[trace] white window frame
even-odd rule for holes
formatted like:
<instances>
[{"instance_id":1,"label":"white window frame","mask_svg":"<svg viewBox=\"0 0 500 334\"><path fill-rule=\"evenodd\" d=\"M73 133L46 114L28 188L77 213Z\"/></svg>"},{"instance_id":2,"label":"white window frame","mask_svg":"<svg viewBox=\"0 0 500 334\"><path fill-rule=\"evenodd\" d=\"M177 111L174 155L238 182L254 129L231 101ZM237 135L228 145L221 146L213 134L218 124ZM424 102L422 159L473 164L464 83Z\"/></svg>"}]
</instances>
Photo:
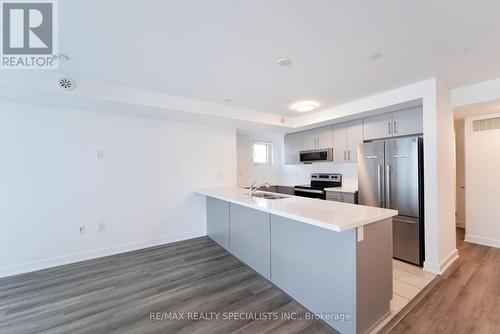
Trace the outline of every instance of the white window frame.
<instances>
[{"instance_id":1,"label":"white window frame","mask_svg":"<svg viewBox=\"0 0 500 334\"><path fill-rule=\"evenodd\" d=\"M273 164L273 143L268 141L254 140L252 143L252 151L251 149L252 154L251 158L254 166L259 167L271 167ZM266 151L267 155L266 159L267 161L263 163L259 163L254 161L254 146L255 144L266 145Z\"/></svg>"}]
</instances>

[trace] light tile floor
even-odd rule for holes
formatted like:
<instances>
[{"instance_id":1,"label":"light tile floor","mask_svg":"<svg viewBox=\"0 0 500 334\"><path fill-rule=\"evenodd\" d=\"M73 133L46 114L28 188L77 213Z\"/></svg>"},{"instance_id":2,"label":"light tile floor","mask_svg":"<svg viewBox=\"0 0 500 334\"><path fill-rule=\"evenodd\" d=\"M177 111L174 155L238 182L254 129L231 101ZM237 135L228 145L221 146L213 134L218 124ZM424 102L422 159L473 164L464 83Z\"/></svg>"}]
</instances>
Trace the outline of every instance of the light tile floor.
<instances>
[{"instance_id":1,"label":"light tile floor","mask_svg":"<svg viewBox=\"0 0 500 334\"><path fill-rule=\"evenodd\" d=\"M422 268L402 262L397 260L393 260L393 297L391 301L391 314L369 333L377 333L384 326L400 311L422 290L436 277L434 275L423 270Z\"/></svg>"}]
</instances>

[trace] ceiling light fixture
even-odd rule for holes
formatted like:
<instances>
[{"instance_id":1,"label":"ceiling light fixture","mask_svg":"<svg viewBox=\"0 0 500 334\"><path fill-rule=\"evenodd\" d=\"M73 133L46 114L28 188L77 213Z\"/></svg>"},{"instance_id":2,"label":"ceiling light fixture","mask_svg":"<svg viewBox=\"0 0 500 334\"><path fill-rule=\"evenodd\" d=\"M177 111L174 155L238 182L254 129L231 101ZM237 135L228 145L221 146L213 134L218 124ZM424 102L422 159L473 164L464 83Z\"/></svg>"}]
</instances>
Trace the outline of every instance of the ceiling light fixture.
<instances>
[{"instance_id":1,"label":"ceiling light fixture","mask_svg":"<svg viewBox=\"0 0 500 334\"><path fill-rule=\"evenodd\" d=\"M291 107L294 111L301 112L307 112L312 111L318 107L319 105L319 103L315 101L299 101L301 102L294 103Z\"/></svg>"},{"instance_id":2,"label":"ceiling light fixture","mask_svg":"<svg viewBox=\"0 0 500 334\"><path fill-rule=\"evenodd\" d=\"M284 67L289 66L290 66L292 62L291 59L285 58L280 58L282 59L278 59L277 64Z\"/></svg>"},{"instance_id":3,"label":"ceiling light fixture","mask_svg":"<svg viewBox=\"0 0 500 334\"><path fill-rule=\"evenodd\" d=\"M376 60L381 58L382 56L382 54L377 52L377 53L372 54L370 57L371 60Z\"/></svg>"},{"instance_id":4,"label":"ceiling light fixture","mask_svg":"<svg viewBox=\"0 0 500 334\"><path fill-rule=\"evenodd\" d=\"M230 98L224 98L222 101L226 103L228 103L232 102L232 99Z\"/></svg>"}]
</instances>

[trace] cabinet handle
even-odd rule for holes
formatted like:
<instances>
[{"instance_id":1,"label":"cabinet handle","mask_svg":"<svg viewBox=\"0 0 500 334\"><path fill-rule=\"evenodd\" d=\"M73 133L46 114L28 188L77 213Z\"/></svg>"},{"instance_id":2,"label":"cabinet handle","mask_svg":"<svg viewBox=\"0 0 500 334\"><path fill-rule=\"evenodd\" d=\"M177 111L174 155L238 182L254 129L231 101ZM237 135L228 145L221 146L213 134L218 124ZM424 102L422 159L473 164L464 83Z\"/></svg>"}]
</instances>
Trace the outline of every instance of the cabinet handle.
<instances>
[{"instance_id":1,"label":"cabinet handle","mask_svg":"<svg viewBox=\"0 0 500 334\"><path fill-rule=\"evenodd\" d=\"M394 121L393 130L394 128L394 132L396 135L397 131L397 123L398 122Z\"/></svg>"},{"instance_id":2,"label":"cabinet handle","mask_svg":"<svg viewBox=\"0 0 500 334\"><path fill-rule=\"evenodd\" d=\"M344 161L347 160L346 157L346 150L344 150Z\"/></svg>"},{"instance_id":3,"label":"cabinet handle","mask_svg":"<svg viewBox=\"0 0 500 334\"><path fill-rule=\"evenodd\" d=\"M351 161L351 157L350 150L348 150L348 160Z\"/></svg>"},{"instance_id":4,"label":"cabinet handle","mask_svg":"<svg viewBox=\"0 0 500 334\"><path fill-rule=\"evenodd\" d=\"M388 125L388 134L391 134L391 122L389 122Z\"/></svg>"}]
</instances>

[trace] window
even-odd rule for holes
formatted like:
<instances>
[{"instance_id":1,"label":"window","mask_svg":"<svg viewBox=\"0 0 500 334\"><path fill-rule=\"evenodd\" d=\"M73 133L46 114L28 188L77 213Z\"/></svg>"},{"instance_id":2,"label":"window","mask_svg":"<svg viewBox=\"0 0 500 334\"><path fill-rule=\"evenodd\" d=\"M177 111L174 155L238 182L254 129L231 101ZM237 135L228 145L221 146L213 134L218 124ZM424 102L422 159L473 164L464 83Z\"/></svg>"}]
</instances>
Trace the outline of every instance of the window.
<instances>
[{"instance_id":1,"label":"window","mask_svg":"<svg viewBox=\"0 0 500 334\"><path fill-rule=\"evenodd\" d=\"M271 166L272 164L272 143L266 142L254 142L252 148L253 146L253 164L257 166Z\"/></svg>"}]
</instances>

